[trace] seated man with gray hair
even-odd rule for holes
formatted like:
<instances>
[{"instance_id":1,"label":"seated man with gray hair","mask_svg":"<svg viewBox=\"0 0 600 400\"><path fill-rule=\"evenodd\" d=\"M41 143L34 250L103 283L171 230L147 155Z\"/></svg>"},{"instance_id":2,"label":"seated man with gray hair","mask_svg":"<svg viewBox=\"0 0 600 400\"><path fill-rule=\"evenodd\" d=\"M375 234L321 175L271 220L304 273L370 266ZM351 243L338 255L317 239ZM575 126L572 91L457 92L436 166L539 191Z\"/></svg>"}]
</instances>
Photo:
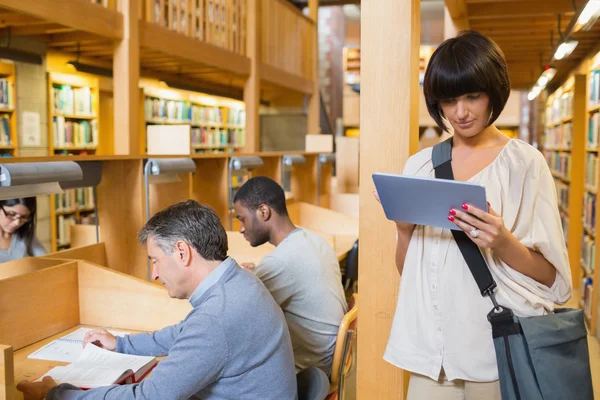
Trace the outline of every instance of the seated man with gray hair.
<instances>
[{"instance_id":1,"label":"seated man with gray hair","mask_svg":"<svg viewBox=\"0 0 600 400\"><path fill-rule=\"evenodd\" d=\"M169 356L159 363L150 376L137 384L106 386L85 391L68 384L58 384L48 377L41 382L21 382L17 387L28 399L120 399L297 399L297 392L294 361L290 337L282 311L260 280L251 273L238 267L237 263L227 256L228 247L227 236L218 216L213 210L194 201L189 201L173 205L153 216L139 234L140 243L147 245L148 256L153 264L152 276L163 284L172 298L189 299L193 309L182 322L154 332L115 337L104 329L88 332L83 345L94 342L109 350L132 355Z\"/></svg>"}]
</instances>

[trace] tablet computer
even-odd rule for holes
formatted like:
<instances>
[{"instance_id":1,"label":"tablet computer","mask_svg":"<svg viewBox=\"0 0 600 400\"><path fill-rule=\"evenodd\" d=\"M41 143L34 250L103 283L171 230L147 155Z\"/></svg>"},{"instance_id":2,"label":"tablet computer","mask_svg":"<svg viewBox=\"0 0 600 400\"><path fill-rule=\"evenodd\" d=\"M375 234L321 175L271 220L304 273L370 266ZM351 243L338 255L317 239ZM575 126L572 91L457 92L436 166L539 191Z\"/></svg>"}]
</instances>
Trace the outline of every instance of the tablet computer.
<instances>
[{"instance_id":1,"label":"tablet computer","mask_svg":"<svg viewBox=\"0 0 600 400\"><path fill-rule=\"evenodd\" d=\"M450 229L460 230L455 224L447 219L450 209L462 210L462 204L469 204L483 210L488 210L485 188L477 184L451 180L437 179L382 173L374 173L372 177L386 216L389 220Z\"/></svg>"}]
</instances>

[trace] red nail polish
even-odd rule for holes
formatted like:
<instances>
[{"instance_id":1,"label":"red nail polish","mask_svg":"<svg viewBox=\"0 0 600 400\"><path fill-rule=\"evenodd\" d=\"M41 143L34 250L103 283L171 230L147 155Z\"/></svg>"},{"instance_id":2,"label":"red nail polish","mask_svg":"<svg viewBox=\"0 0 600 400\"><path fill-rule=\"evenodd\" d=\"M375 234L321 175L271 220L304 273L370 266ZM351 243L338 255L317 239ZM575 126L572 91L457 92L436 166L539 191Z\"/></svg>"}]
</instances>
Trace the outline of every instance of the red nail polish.
<instances>
[{"instance_id":1,"label":"red nail polish","mask_svg":"<svg viewBox=\"0 0 600 400\"><path fill-rule=\"evenodd\" d=\"M465 204L463 204L462 207L464 210L468 210L468 206Z\"/></svg>"},{"instance_id":2,"label":"red nail polish","mask_svg":"<svg viewBox=\"0 0 600 400\"><path fill-rule=\"evenodd\" d=\"M448 212L452 215L456 215L456 211L452 209Z\"/></svg>"},{"instance_id":3,"label":"red nail polish","mask_svg":"<svg viewBox=\"0 0 600 400\"><path fill-rule=\"evenodd\" d=\"M452 222L454 221L454 217L452 216L448 216L448 220Z\"/></svg>"}]
</instances>

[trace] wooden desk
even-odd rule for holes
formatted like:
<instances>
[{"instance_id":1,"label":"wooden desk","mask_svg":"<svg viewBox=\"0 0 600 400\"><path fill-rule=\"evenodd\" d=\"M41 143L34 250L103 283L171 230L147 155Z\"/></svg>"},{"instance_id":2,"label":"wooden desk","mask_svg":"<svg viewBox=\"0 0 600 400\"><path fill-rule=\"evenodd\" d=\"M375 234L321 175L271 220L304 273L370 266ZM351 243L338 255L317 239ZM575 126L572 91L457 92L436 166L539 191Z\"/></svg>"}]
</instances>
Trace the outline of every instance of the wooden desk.
<instances>
[{"instance_id":1,"label":"wooden desk","mask_svg":"<svg viewBox=\"0 0 600 400\"><path fill-rule=\"evenodd\" d=\"M66 362L32 359L26 358L32 353L56 339L62 337L83 327L88 328L96 328L98 327L87 325L78 325L56 334L48 338L32 344L14 352L14 367L15 385L24 380L34 381L54 367L68 365ZM22 393L18 392L16 398L22 398ZM134 333L139 333L139 331L126 330L127 332Z\"/></svg>"},{"instance_id":2,"label":"wooden desk","mask_svg":"<svg viewBox=\"0 0 600 400\"><path fill-rule=\"evenodd\" d=\"M16 383L23 379L36 379L52 367L61 363L49 361L27 359L27 355L44 344L81 326L103 326L131 332L152 331L180 322L191 311L191 306L187 300L170 299L165 289L139 279L82 260L78 260L0 280L0 399L22 398L16 390Z\"/></svg>"}]
</instances>

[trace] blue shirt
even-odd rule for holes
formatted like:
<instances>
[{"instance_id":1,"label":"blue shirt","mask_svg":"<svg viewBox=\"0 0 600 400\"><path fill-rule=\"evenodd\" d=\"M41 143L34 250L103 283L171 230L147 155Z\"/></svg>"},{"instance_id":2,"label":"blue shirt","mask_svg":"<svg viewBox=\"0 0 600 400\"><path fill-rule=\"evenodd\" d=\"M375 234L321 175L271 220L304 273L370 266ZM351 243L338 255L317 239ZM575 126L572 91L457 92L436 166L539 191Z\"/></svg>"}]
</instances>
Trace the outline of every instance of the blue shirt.
<instances>
[{"instance_id":1,"label":"blue shirt","mask_svg":"<svg viewBox=\"0 0 600 400\"><path fill-rule=\"evenodd\" d=\"M143 333L117 338L117 351L122 353L168 357L159 363L150 376L138 384L126 385L115 385L84 391L67 384L61 384L48 393L47 400L72 399L108 400L149 399L204 399L208 400L235 399L253 400L278 399L297 399L297 390L293 355L290 337L282 311L262 283L251 273L240 268L234 260L228 258L199 285L190 298L193 309L181 323L150 333Z\"/></svg>"}]
</instances>

